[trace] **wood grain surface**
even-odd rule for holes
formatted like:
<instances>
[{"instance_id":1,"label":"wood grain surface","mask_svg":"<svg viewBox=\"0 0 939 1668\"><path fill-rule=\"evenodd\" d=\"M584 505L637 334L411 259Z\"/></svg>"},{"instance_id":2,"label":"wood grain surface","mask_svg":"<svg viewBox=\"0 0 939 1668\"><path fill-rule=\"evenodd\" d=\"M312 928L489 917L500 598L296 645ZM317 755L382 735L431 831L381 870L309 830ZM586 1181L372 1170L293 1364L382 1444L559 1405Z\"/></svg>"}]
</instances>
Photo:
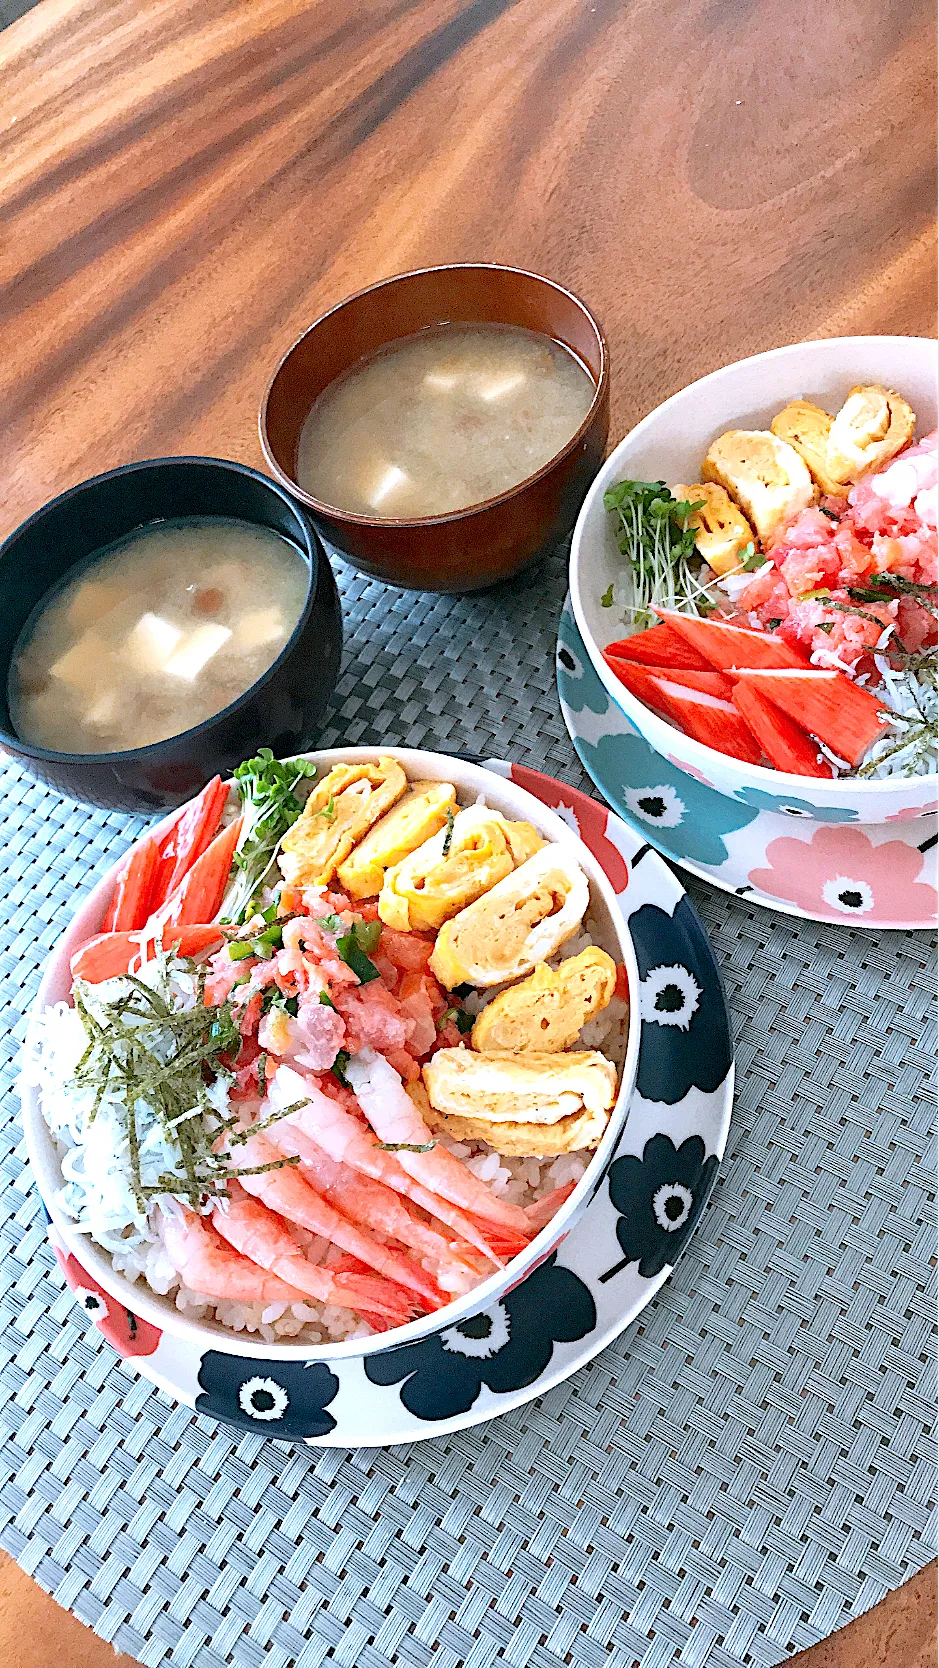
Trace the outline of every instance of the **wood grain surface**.
<instances>
[{"instance_id":1,"label":"wood grain surface","mask_svg":"<svg viewBox=\"0 0 939 1668\"><path fill-rule=\"evenodd\" d=\"M5 469L0 535L69 483L137 457L196 451L261 464L255 413L280 353L326 306L379 277L422 264L480 258L539 269L580 291L604 322L613 359L613 441L657 402L698 375L750 352L806 337L873 331L932 335L935 328L934 5L922 0L584 0L165 0L46 0L0 35L0 423ZM928 1668L935 1663L935 1571L927 1571L848 1629L799 1659L800 1668ZM115 1668L117 1658L8 1563L0 1571L0 1657L7 1668Z\"/></svg>"},{"instance_id":2,"label":"wood grain surface","mask_svg":"<svg viewBox=\"0 0 939 1668\"><path fill-rule=\"evenodd\" d=\"M46 0L0 36L0 329L0 431L4 436L5 490L0 533L69 483L137 456L198 451L260 463L255 414L268 376L283 349L327 305L376 278L422 263L484 258L532 266L579 289L605 322L614 364L613 440L650 406L697 375L743 354L803 337L859 331L931 332L934 326L932 0L637 0L313 0Z\"/></svg>"}]
</instances>

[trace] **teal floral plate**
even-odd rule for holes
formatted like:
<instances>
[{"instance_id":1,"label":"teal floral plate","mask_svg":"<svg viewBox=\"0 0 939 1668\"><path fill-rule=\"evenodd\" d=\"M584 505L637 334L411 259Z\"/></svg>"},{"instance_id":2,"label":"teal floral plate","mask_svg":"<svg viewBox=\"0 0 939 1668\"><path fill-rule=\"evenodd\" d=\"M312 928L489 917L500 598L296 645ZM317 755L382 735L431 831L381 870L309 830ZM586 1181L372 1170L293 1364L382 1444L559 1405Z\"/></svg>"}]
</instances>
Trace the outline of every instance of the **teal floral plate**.
<instances>
[{"instance_id":1,"label":"teal floral plate","mask_svg":"<svg viewBox=\"0 0 939 1668\"><path fill-rule=\"evenodd\" d=\"M683 1252L713 1187L730 1125L734 1066L729 1016L716 962L699 919L679 882L644 837L588 796L529 769L486 760L485 767L515 781L557 812L581 837L609 876L634 943L638 963L641 1030L636 1086L617 1147L588 1204L558 1248L494 1304L411 1343L384 1346L364 1357L275 1360L200 1347L192 1339L164 1331L122 1306L82 1266L49 1225L50 1241L67 1283L92 1323L124 1360L171 1397L216 1422L283 1440L347 1448L405 1443L478 1424L546 1392L596 1355L645 1309Z\"/></svg>"},{"instance_id":2,"label":"teal floral plate","mask_svg":"<svg viewBox=\"0 0 939 1668\"><path fill-rule=\"evenodd\" d=\"M818 811L807 801L785 798L755 789L743 789L737 798L726 796L653 749L606 692L585 649L567 599L561 615L557 650L557 679L562 714L583 765L612 808L669 858L700 878L768 908L804 918L872 928L931 929L936 925L936 816L892 819L880 826L861 825L851 810Z\"/></svg>"}]
</instances>

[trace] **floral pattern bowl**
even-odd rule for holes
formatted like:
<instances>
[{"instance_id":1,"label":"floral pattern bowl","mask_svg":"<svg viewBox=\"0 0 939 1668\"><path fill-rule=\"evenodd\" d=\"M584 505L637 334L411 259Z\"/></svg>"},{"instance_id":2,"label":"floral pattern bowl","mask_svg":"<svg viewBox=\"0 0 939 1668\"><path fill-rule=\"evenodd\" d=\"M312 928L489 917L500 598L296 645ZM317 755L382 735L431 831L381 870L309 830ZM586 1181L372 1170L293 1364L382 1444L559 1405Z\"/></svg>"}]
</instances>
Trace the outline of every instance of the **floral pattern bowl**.
<instances>
[{"instance_id":1,"label":"floral pattern bowl","mask_svg":"<svg viewBox=\"0 0 939 1668\"><path fill-rule=\"evenodd\" d=\"M617 903L616 888L598 857L573 826L520 784L470 761L427 752L388 747L383 749L351 748L309 754L326 772L334 763L393 754L411 779L453 781L463 804L480 798L513 819L530 821L545 839L572 846L590 885L589 920L593 939L625 967L630 996L630 1014L618 1094L604 1135L581 1181L550 1222L517 1256L443 1311L424 1316L390 1332L324 1345L284 1342L270 1344L179 1312L173 1301L115 1272L108 1254L79 1232L57 1202L62 1178L57 1150L42 1116L29 1069L24 1071L21 1092L26 1140L33 1172L65 1254L74 1257L88 1276L88 1288L107 1295L118 1308L163 1331L173 1332L220 1352L235 1352L262 1360L303 1362L368 1358L438 1330L442 1315L451 1326L501 1297L557 1250L574 1226L610 1166L635 1083L640 1037L639 974L634 943ZM48 962L34 1007L34 1015L68 996L71 988L70 955L98 928L115 881L113 868L83 903ZM33 1046L28 1033L24 1058L28 1061Z\"/></svg>"},{"instance_id":2,"label":"floral pattern bowl","mask_svg":"<svg viewBox=\"0 0 939 1668\"><path fill-rule=\"evenodd\" d=\"M807 342L776 349L734 363L692 383L651 412L614 449L588 491L574 531L570 563L570 595L575 620L593 666L606 692L651 747L688 775L726 797L784 813L796 801L818 820L852 820L878 825L890 820L928 814L937 804L937 775L869 781L851 777L830 781L783 773L737 760L684 735L627 691L606 666L601 653L606 644L623 636L627 621L620 607L603 608L601 598L615 582L621 593L624 565L603 500L606 489L623 478L694 482L711 441L727 428L764 428L789 399L807 397L834 411L855 384L874 381L900 390L917 412L917 434L926 435L937 425L936 342L908 337L854 337Z\"/></svg>"},{"instance_id":3,"label":"floral pattern bowl","mask_svg":"<svg viewBox=\"0 0 939 1668\"><path fill-rule=\"evenodd\" d=\"M54 1222L48 1224L51 1245L67 1284L93 1329L140 1375L207 1418L260 1436L343 1448L386 1445L439 1435L480 1423L545 1393L595 1356L647 1307L685 1250L713 1189L730 1126L734 1069L730 1022L717 966L701 924L675 875L643 838L594 799L525 767L487 761L489 769L534 795L580 836L607 877L635 953L638 1055L633 1092L606 1169L596 1172L585 1207L557 1248L494 1301L456 1320L449 1309L426 1336L409 1340L398 1332L387 1347L366 1357L320 1352L326 1358L261 1359L240 1340L224 1349L217 1339L158 1327L141 1316L138 1287L117 1296L85 1267L89 1247L70 1251Z\"/></svg>"}]
</instances>

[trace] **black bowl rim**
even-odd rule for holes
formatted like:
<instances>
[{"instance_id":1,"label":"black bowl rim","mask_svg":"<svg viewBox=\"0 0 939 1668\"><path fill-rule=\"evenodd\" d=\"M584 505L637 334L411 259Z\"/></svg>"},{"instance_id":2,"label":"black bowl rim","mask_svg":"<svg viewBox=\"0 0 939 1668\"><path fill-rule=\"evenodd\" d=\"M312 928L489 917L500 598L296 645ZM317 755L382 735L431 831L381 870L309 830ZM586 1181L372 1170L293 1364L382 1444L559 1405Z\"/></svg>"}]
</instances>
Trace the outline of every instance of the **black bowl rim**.
<instances>
[{"instance_id":1,"label":"black bowl rim","mask_svg":"<svg viewBox=\"0 0 939 1668\"><path fill-rule=\"evenodd\" d=\"M197 739L221 720L232 716L270 680L291 651L307 623L318 591L324 557L318 535L301 514L293 497L279 482L262 472L235 461L200 455L180 455L135 461L83 480L44 503L16 528L0 546L0 563L14 543L54 508L106 481L140 472L182 464L218 468L241 475L267 488L291 510L304 534L310 562L308 590L303 610L294 630L281 652L261 676L234 701L196 726L140 748L100 753L73 753L56 751L32 744L0 725L0 744L5 744L13 755L66 764L87 765L128 764L151 761L162 751L183 741Z\"/></svg>"},{"instance_id":2,"label":"black bowl rim","mask_svg":"<svg viewBox=\"0 0 939 1668\"><path fill-rule=\"evenodd\" d=\"M556 468L558 464L575 451L593 423L610 386L610 357L605 335L593 311L579 295L555 280L527 269L499 263L457 262L419 268L386 277L349 295L318 316L298 337L282 356L265 390L258 416L260 442L267 461L281 483L305 505L324 518L338 523L373 529L415 530L460 522L494 508L498 508L522 494ZM371 293L420 276L460 271L502 272L534 280L557 291L579 307L597 338L600 350L600 373L596 380L594 398L581 424L569 441L540 468L514 486L490 498L441 515L409 518L372 517L340 509L312 496L281 467L267 441L267 416L271 393L281 370L302 342L332 316Z\"/></svg>"}]
</instances>

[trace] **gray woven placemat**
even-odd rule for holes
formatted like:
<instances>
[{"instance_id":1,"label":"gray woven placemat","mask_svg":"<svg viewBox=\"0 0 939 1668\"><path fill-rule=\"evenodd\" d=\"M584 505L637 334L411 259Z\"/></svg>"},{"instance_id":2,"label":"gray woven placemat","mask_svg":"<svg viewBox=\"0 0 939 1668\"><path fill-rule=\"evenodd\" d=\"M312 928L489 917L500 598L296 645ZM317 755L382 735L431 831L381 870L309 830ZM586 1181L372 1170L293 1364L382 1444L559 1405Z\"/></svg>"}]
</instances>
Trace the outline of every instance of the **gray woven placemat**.
<instances>
[{"instance_id":1,"label":"gray woven placemat","mask_svg":"<svg viewBox=\"0 0 939 1668\"><path fill-rule=\"evenodd\" d=\"M75 1308L54 1267L15 1124L15 1057L40 963L80 893L123 848L137 823L66 804L10 768L3 777L0 841L7 860L0 979L11 1018L4 1040L0 1254L7 1312L0 1384L0 1542L64 1605L147 1666L309 1668L328 1660L351 1667L667 1668L727 1668L779 1662L867 1608L933 1556L933 1370L932 947L926 937L796 923L689 881L723 968L738 1029L739 1096L722 1178L676 1274L636 1326L568 1383L484 1427L390 1451L311 1451L227 1433L173 1404L127 1372ZM587 787L560 719L554 685L554 631L564 592L564 562L554 556L515 588L464 599L400 596L341 571L350 643L323 745L384 740L515 758Z\"/></svg>"}]
</instances>

